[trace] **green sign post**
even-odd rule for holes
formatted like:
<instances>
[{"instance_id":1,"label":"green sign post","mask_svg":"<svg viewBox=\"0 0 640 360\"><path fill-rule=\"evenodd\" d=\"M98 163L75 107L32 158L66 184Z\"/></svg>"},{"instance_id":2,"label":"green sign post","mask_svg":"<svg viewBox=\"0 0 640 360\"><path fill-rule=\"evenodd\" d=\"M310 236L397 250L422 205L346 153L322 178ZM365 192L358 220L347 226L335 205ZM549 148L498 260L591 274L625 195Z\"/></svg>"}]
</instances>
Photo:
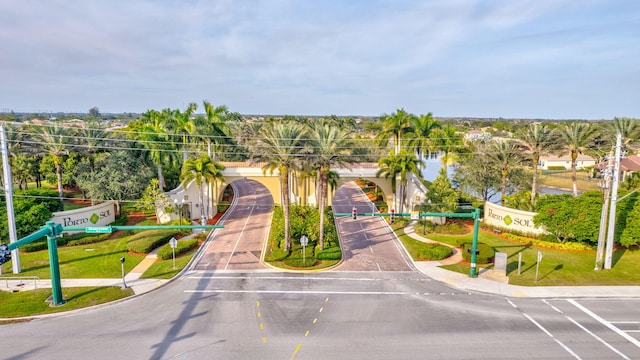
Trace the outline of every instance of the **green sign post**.
<instances>
[{"instance_id":1,"label":"green sign post","mask_svg":"<svg viewBox=\"0 0 640 360\"><path fill-rule=\"evenodd\" d=\"M65 304L62 294L59 264L56 239L65 231L84 231L88 233L111 233L112 231L125 230L169 229L206 229L223 228L223 226L215 225L196 225L182 226L170 225L164 226L160 225L156 226L117 226L95 227L64 227L51 221L49 221L37 231L15 242L8 245L1 245L0 252L0 264L10 260L10 251L46 236L48 248L52 288L52 306L59 306Z\"/></svg>"}]
</instances>

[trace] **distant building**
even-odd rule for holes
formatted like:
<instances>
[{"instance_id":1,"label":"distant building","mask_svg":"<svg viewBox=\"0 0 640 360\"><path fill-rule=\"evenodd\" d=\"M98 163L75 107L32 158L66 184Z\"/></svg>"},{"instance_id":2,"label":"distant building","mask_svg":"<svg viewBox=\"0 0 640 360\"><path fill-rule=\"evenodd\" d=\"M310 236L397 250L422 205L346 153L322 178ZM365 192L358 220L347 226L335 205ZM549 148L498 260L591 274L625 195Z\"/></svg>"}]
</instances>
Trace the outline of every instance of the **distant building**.
<instances>
[{"instance_id":1,"label":"distant building","mask_svg":"<svg viewBox=\"0 0 640 360\"><path fill-rule=\"evenodd\" d=\"M625 157L620 160L620 181L624 181L627 177L635 172L640 171L640 155L633 155ZM600 162L596 167L602 170L607 169L608 165L608 160Z\"/></svg>"},{"instance_id":2,"label":"distant building","mask_svg":"<svg viewBox=\"0 0 640 360\"><path fill-rule=\"evenodd\" d=\"M481 141L485 142L491 140L492 136L490 133L485 131L474 129L475 130L471 130L464 135L464 139L467 141L475 142L476 141Z\"/></svg>"},{"instance_id":3,"label":"distant building","mask_svg":"<svg viewBox=\"0 0 640 360\"><path fill-rule=\"evenodd\" d=\"M546 170L560 170L564 169L566 170L571 169L571 154L565 154L560 156L553 155L541 156L539 162L539 169ZM592 157L587 155L582 154L578 154L576 161L576 168L580 169L593 166L596 164L596 160Z\"/></svg>"}]
</instances>

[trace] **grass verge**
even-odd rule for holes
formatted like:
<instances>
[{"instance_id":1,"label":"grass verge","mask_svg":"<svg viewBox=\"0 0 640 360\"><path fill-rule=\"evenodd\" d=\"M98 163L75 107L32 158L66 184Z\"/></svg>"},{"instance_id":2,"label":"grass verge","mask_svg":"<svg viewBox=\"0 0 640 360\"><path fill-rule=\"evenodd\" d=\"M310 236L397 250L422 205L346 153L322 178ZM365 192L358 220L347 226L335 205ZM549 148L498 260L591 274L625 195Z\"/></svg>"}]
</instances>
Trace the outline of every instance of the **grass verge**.
<instances>
[{"instance_id":1,"label":"grass verge","mask_svg":"<svg viewBox=\"0 0 640 360\"><path fill-rule=\"evenodd\" d=\"M564 251L545 248L508 241L495 234L482 231L479 234L479 241L489 245L498 252L503 252L507 254L507 272L510 284L532 286L595 286L618 285L638 285L640 281L640 273L637 268L640 261L640 249L631 249L619 248L614 251L612 269L595 271L595 251ZM430 234L429 239L449 244L455 245L460 241L472 241L472 234L459 236ZM466 274L469 274L469 265L464 263L449 265L441 268ZM536 262L539 251L542 255L542 260L539 265L538 279L536 283ZM518 253L522 253L521 272L518 276ZM485 268L492 268L492 263Z\"/></svg>"},{"instance_id":2,"label":"grass verge","mask_svg":"<svg viewBox=\"0 0 640 360\"><path fill-rule=\"evenodd\" d=\"M133 295L133 291L131 288L123 289L119 287L78 287L74 288L63 288L63 298L68 302L62 306L52 307L45 301L51 294L51 289L44 288L31 291L11 292L0 292L0 302L2 305L2 317L6 318L23 317L68 311L101 304L113 301ZM3 323L9 323L12 321L6 321Z\"/></svg>"}]
</instances>

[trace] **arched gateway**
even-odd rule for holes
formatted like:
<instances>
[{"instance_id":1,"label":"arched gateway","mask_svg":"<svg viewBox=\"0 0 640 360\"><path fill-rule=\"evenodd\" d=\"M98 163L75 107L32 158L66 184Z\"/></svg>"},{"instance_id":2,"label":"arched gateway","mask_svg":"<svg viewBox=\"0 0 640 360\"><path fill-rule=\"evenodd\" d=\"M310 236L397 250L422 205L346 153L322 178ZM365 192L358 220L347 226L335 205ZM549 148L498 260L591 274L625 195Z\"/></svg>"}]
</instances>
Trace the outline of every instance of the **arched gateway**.
<instances>
[{"instance_id":1,"label":"arched gateway","mask_svg":"<svg viewBox=\"0 0 640 360\"><path fill-rule=\"evenodd\" d=\"M171 201L183 209L181 213L197 220L203 216L209 218L215 215L218 202L225 188L230 184L239 179L249 179L257 181L266 187L271 194L276 205L281 204L281 195L279 179L279 174L277 170L264 172L262 168L266 163L234 162L220 162L226 167L223 172L224 182L209 186L209 189L204 189L204 208L199 205L199 191L194 181L187 184L181 184L178 188L166 193ZM377 185L382 192L384 200L389 208L400 208L397 199L392 190L390 179L375 176L379 168L376 163L357 163L352 165L351 169L343 168L337 168L331 169L338 173L337 188L348 182L360 179L371 181ZM315 178L292 172L290 176L290 198L292 204L307 205L316 205L316 193ZM414 175L410 173L407 190L405 209L413 209L415 205L421 204L426 190ZM167 221L172 218L177 218L179 214L164 214L163 219ZM332 194L330 194L327 205L332 205Z\"/></svg>"}]
</instances>

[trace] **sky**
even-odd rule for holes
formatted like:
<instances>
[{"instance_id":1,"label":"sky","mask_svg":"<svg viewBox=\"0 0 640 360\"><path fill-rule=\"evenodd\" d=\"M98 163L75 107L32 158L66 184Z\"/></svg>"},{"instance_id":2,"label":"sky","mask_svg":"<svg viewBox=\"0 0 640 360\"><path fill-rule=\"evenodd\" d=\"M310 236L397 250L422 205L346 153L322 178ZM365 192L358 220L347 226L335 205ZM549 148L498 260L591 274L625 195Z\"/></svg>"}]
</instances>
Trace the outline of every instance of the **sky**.
<instances>
[{"instance_id":1,"label":"sky","mask_svg":"<svg viewBox=\"0 0 640 360\"><path fill-rule=\"evenodd\" d=\"M151 109L184 108L191 102L197 102L201 113L203 99L242 114L370 116L389 114L401 108L416 115L430 112L437 117L531 118L544 119L610 119L614 117L640 117L640 1L634 0L174 0L0 0L0 112L86 112L97 106L102 113L141 112Z\"/></svg>"}]
</instances>

